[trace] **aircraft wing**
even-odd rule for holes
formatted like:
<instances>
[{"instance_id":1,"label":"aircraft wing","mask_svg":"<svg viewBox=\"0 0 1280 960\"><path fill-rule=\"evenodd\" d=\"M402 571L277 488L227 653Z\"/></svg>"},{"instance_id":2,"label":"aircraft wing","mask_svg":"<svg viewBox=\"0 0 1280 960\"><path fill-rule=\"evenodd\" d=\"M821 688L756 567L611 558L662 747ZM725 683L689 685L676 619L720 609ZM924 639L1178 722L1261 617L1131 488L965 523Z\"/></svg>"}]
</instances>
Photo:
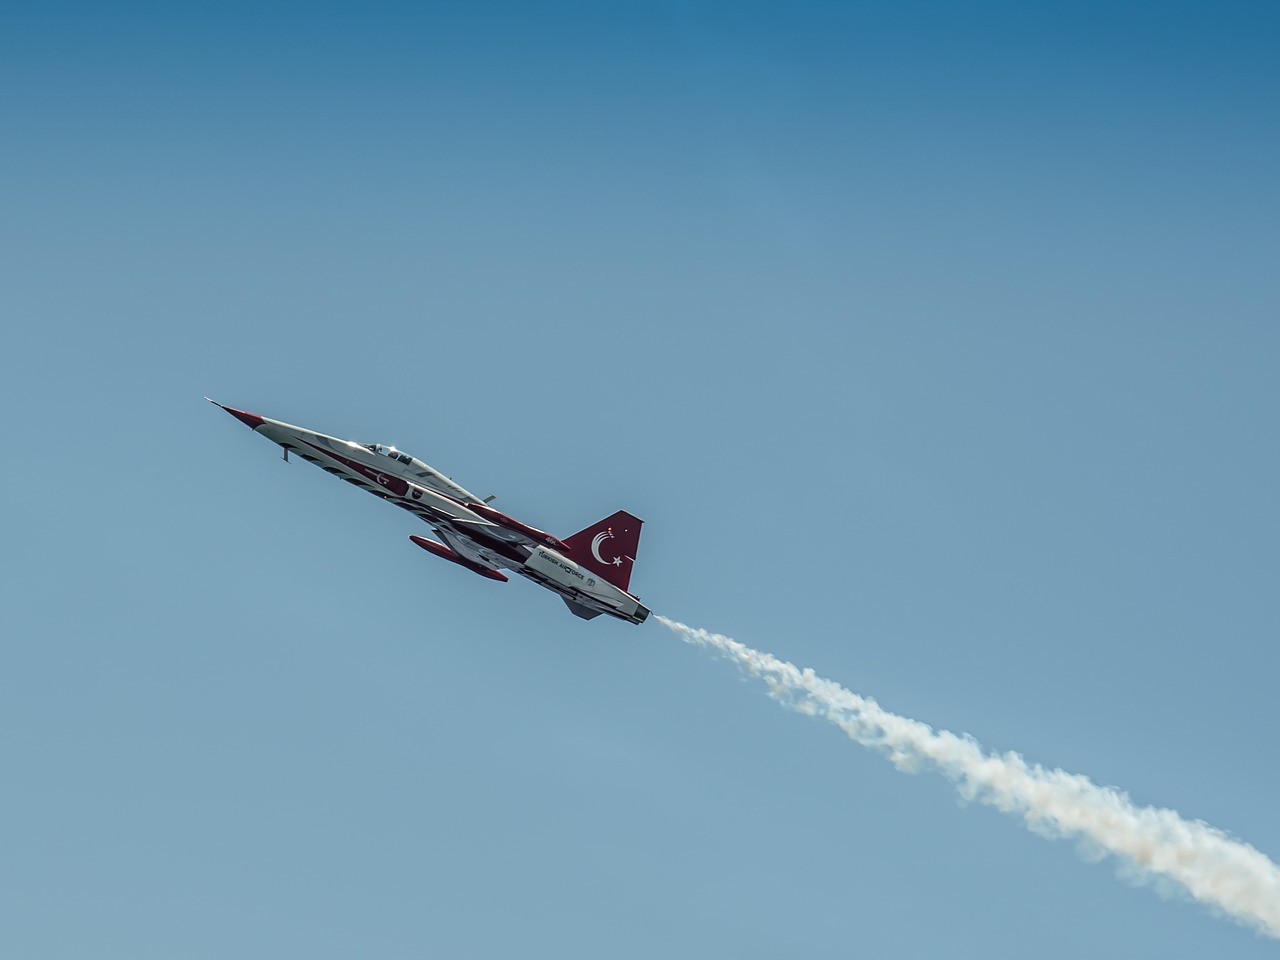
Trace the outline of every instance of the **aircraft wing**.
<instances>
[{"instance_id":1,"label":"aircraft wing","mask_svg":"<svg viewBox=\"0 0 1280 960\"><path fill-rule=\"evenodd\" d=\"M539 541L521 531L516 530L483 520L474 520L455 518L449 521L464 535L470 530L475 529L490 537L513 543L522 544L535 547L541 545Z\"/></svg>"},{"instance_id":2,"label":"aircraft wing","mask_svg":"<svg viewBox=\"0 0 1280 960\"><path fill-rule=\"evenodd\" d=\"M492 559L479 552L469 539L449 527L442 525L432 525L433 530L455 553L470 561L488 567L492 565ZM462 525L465 521L451 520L449 523Z\"/></svg>"}]
</instances>

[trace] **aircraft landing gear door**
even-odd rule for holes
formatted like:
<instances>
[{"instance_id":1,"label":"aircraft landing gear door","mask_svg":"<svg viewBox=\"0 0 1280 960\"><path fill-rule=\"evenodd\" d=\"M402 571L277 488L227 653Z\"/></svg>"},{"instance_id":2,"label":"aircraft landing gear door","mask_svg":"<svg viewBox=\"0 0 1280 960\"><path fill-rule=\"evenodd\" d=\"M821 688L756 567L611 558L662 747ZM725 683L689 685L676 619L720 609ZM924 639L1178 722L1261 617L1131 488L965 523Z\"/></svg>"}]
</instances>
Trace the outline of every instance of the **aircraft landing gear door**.
<instances>
[{"instance_id":1,"label":"aircraft landing gear door","mask_svg":"<svg viewBox=\"0 0 1280 960\"><path fill-rule=\"evenodd\" d=\"M282 458L285 462L289 462L289 447L282 444Z\"/></svg>"}]
</instances>

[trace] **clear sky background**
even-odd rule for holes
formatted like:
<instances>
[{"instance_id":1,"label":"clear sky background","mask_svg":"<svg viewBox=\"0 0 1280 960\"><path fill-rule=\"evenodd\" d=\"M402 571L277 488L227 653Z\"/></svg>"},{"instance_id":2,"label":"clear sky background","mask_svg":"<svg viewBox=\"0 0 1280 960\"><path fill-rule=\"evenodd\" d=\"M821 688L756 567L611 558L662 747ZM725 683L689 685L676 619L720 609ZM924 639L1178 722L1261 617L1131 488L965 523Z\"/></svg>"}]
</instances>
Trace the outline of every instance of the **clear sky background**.
<instances>
[{"instance_id":1,"label":"clear sky background","mask_svg":"<svg viewBox=\"0 0 1280 960\"><path fill-rule=\"evenodd\" d=\"M5 446L0 674L0 953L12 958L958 956L1275 957L1277 945L1184 899L1162 899L985 807L962 807L941 777L904 775L822 723L782 711L755 685L653 623L583 622L531 583L494 584L414 549L412 518L279 453L200 396L343 437L398 444L525 521L564 536L621 507L647 519L632 586L654 610L805 664L890 708L1209 821L1280 859L1278 747L1280 235L1280 15L1271 3L921 3L42 4L5 12L0 27L0 388Z\"/></svg>"}]
</instances>

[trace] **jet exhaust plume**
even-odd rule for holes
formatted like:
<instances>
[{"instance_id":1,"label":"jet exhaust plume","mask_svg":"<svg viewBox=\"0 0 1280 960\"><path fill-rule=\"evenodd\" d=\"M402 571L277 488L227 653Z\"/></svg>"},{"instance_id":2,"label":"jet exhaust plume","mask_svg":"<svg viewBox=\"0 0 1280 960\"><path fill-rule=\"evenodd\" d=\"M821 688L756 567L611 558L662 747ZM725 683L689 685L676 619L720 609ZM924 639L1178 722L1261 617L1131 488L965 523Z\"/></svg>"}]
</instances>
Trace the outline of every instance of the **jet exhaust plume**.
<instances>
[{"instance_id":1,"label":"jet exhaust plume","mask_svg":"<svg viewBox=\"0 0 1280 960\"><path fill-rule=\"evenodd\" d=\"M1280 939L1280 867L1255 848L1203 822L1186 820L1171 809L1137 806L1123 791L1099 786L1086 777L1029 763L1018 753L988 754L972 737L934 730L924 723L894 714L829 680L732 639L656 615L656 619L688 644L707 648L764 681L772 697L797 712L827 719L858 743L882 753L900 769L911 772L933 767L954 782L962 798L975 800L1022 819L1027 828L1045 837L1077 839L1087 855L1100 850L1115 856L1132 878L1172 881L1191 896L1270 937Z\"/></svg>"}]
</instances>

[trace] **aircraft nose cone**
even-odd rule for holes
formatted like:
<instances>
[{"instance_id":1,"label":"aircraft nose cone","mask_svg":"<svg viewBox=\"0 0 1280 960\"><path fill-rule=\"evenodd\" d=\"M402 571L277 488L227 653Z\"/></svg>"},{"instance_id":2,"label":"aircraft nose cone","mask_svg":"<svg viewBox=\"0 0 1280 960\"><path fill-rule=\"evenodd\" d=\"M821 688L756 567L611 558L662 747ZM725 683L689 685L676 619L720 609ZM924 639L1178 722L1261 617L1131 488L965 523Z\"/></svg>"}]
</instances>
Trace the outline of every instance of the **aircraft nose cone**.
<instances>
[{"instance_id":1,"label":"aircraft nose cone","mask_svg":"<svg viewBox=\"0 0 1280 960\"><path fill-rule=\"evenodd\" d=\"M244 411L221 404L206 397L205 399L218 406L237 419L251 428L255 429L265 423L264 418L256 414Z\"/></svg>"}]
</instances>

